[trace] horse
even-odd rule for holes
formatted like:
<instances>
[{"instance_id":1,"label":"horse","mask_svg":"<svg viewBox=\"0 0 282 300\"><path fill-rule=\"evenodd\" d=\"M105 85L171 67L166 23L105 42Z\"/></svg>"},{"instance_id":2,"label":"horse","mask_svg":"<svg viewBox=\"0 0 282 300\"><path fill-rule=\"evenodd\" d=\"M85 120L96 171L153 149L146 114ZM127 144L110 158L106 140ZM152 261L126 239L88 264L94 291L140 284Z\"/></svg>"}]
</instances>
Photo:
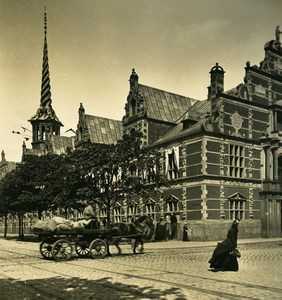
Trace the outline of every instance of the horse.
<instances>
[{"instance_id":1,"label":"horse","mask_svg":"<svg viewBox=\"0 0 282 300\"><path fill-rule=\"evenodd\" d=\"M154 232L153 222L150 216L144 216L146 215L140 217L132 223L114 223L110 225L110 227L112 234L112 239L113 243L116 247L118 249L118 253L121 254L121 249L119 246L120 241L123 239L132 239L132 245L133 253L136 254L136 248L140 246L139 251L143 253L143 238L151 238Z\"/></svg>"}]
</instances>

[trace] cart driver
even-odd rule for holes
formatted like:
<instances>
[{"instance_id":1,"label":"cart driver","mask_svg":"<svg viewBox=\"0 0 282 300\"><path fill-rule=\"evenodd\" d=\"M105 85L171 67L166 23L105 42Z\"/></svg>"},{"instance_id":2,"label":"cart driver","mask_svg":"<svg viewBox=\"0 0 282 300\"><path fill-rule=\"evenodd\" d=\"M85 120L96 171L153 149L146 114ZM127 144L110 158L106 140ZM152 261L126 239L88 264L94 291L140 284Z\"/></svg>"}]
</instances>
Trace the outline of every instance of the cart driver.
<instances>
[{"instance_id":1,"label":"cart driver","mask_svg":"<svg viewBox=\"0 0 282 300\"><path fill-rule=\"evenodd\" d=\"M84 209L83 214L83 218L86 220L95 220L96 222L97 218L96 213L93 207L94 203L94 201L93 200L89 200L87 201L87 205Z\"/></svg>"}]
</instances>

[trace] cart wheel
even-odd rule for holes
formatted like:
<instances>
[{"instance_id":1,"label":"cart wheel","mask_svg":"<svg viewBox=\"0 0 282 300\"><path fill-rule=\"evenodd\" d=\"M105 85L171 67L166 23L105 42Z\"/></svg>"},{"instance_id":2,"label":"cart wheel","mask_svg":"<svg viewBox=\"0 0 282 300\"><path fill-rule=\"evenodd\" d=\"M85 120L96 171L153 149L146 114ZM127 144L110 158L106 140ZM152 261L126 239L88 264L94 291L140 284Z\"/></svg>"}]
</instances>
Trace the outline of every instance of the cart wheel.
<instances>
[{"instance_id":1,"label":"cart wheel","mask_svg":"<svg viewBox=\"0 0 282 300\"><path fill-rule=\"evenodd\" d=\"M80 242L76 242L75 246L75 250L77 254L81 257L85 257L88 256L88 255L90 251L89 246L89 242L87 241L78 241Z\"/></svg>"},{"instance_id":2,"label":"cart wheel","mask_svg":"<svg viewBox=\"0 0 282 300\"><path fill-rule=\"evenodd\" d=\"M106 256L107 252L107 244L104 240L100 239L96 239L92 241L89 248L91 254L93 258L104 258Z\"/></svg>"},{"instance_id":3,"label":"cart wheel","mask_svg":"<svg viewBox=\"0 0 282 300\"><path fill-rule=\"evenodd\" d=\"M40 252L43 258L49 260L53 259L52 250L52 245L53 241L49 240L51 241L45 240L47 241L42 241L40 244Z\"/></svg>"},{"instance_id":4,"label":"cart wheel","mask_svg":"<svg viewBox=\"0 0 282 300\"><path fill-rule=\"evenodd\" d=\"M143 253L144 251L143 241L141 240L135 240L135 243L133 239L131 246L134 253ZM134 249L134 242L135 244L135 252Z\"/></svg>"},{"instance_id":5,"label":"cart wheel","mask_svg":"<svg viewBox=\"0 0 282 300\"><path fill-rule=\"evenodd\" d=\"M70 242L66 240L60 239L62 240L58 240L53 244L52 249L52 255L55 260L58 261L68 260L71 259L72 255L72 246Z\"/></svg>"}]
</instances>

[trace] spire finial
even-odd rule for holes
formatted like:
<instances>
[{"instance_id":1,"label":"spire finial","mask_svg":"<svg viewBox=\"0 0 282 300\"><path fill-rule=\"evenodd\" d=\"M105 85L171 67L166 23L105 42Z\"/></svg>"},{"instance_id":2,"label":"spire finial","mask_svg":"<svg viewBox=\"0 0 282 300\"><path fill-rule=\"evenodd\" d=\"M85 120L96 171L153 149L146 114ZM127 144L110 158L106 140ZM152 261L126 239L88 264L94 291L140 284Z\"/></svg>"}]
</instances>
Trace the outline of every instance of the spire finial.
<instances>
[{"instance_id":1,"label":"spire finial","mask_svg":"<svg viewBox=\"0 0 282 300\"><path fill-rule=\"evenodd\" d=\"M45 7L44 18L44 33L46 37L47 31L47 7Z\"/></svg>"}]
</instances>

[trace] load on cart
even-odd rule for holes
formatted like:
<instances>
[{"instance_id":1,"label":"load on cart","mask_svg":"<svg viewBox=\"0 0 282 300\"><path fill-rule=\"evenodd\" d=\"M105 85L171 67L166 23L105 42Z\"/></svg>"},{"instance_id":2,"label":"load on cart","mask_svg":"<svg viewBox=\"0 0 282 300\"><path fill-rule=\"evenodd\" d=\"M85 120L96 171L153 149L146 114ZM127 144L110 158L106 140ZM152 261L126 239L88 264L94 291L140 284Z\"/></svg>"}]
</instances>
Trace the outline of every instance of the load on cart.
<instances>
[{"instance_id":1,"label":"load on cart","mask_svg":"<svg viewBox=\"0 0 282 300\"><path fill-rule=\"evenodd\" d=\"M108 228L104 229L99 229L97 220L93 219L85 219L74 222L68 220L60 217L55 217L49 220L44 221L40 221L34 226L33 231L42 240L40 244L40 252L43 258L48 259L53 259L57 261L68 260L73 256L74 249L78 256L82 257L91 256L94 258L103 258L109 254L109 245L115 245L121 254L121 249L118 245L122 239L131 239L133 253L142 253L144 249L143 244L143 238L147 235L151 235L153 230L153 226L151 218L148 216L141 216L132 223L116 223L110 224Z\"/></svg>"}]
</instances>

